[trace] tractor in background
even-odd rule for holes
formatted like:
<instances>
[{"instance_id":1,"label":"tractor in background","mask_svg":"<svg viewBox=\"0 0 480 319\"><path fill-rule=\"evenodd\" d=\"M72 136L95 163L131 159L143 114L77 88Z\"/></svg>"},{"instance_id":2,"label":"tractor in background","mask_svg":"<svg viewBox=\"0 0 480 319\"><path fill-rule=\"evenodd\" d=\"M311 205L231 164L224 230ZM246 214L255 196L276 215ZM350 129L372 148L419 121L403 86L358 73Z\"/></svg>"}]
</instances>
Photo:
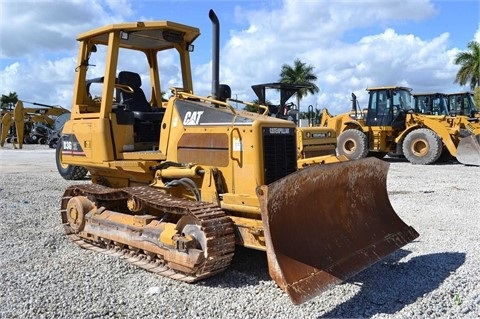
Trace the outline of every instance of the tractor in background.
<instances>
[{"instance_id":1,"label":"tractor in background","mask_svg":"<svg viewBox=\"0 0 480 319\"><path fill-rule=\"evenodd\" d=\"M480 166L480 123L474 123L464 116L453 117L446 114L423 114L416 111L410 88L397 86L367 88L369 98L367 108L360 111L356 97L352 93L352 111L335 116L330 115L325 108L323 112L321 126L334 129L338 135L337 146L337 155L344 155L351 160L372 156L383 158L386 154L391 153L405 156L410 163L417 164L433 164L446 152L463 164Z\"/></svg>"}]
</instances>

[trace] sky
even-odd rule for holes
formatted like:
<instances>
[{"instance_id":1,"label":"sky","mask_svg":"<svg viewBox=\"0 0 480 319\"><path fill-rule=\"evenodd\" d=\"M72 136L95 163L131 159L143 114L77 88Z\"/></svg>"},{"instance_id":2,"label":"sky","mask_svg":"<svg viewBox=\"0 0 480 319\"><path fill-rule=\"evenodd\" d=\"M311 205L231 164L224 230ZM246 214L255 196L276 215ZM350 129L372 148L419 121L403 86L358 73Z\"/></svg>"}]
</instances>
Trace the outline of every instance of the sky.
<instances>
[{"instance_id":1,"label":"sky","mask_svg":"<svg viewBox=\"0 0 480 319\"><path fill-rule=\"evenodd\" d=\"M77 59L77 35L94 28L114 23L156 20L168 20L197 27L201 30L201 35L194 43L195 49L191 57L194 88L196 94L211 95L211 66L212 26L207 14L213 8L220 21L220 82L230 85L234 98L250 101L256 98L251 86L255 84L277 82L282 64L292 65L297 58L313 67L320 92L301 99L300 110L305 112L309 104L318 109L326 108L334 115L351 109L350 95L356 93L361 107L365 107L368 99L367 87L398 85L412 87L413 93L466 91L470 88L453 82L460 67L453 62L458 52L466 51L469 41L480 41L480 0L220 0L212 1L190 0L0 0L0 94L16 92L20 100L64 107L71 110L73 84ZM278 103L279 94L272 90L266 99ZM176 75L162 74L163 78Z\"/></svg>"}]
</instances>

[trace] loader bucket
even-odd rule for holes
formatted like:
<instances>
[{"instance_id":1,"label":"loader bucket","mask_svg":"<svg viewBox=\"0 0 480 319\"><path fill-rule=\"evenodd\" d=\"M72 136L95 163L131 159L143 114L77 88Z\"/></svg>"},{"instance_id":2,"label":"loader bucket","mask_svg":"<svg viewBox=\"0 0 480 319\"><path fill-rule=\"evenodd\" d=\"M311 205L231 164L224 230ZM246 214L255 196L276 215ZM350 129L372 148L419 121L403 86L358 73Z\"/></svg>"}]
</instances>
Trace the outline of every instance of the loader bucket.
<instances>
[{"instance_id":1,"label":"loader bucket","mask_svg":"<svg viewBox=\"0 0 480 319\"><path fill-rule=\"evenodd\" d=\"M388 198L386 180L389 164L376 158L367 158L358 160L322 165L312 165L271 184L258 187L257 192L260 201L270 275L289 296L294 304L300 304L318 295L330 287L347 279L418 237L418 233L411 227L407 226L395 213Z\"/></svg>"},{"instance_id":2,"label":"loader bucket","mask_svg":"<svg viewBox=\"0 0 480 319\"><path fill-rule=\"evenodd\" d=\"M457 147L457 153L456 157L459 162L465 165L469 165L480 166L480 134L475 136L474 135L470 135L461 139Z\"/></svg>"}]
</instances>

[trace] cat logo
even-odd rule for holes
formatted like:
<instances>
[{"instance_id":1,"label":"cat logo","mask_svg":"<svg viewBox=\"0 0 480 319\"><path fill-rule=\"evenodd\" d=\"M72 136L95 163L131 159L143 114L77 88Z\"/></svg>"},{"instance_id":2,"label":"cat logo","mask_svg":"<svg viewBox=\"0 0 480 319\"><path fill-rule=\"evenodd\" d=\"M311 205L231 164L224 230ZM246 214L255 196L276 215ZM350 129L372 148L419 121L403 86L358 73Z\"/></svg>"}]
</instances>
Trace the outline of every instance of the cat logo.
<instances>
[{"instance_id":1,"label":"cat logo","mask_svg":"<svg viewBox=\"0 0 480 319\"><path fill-rule=\"evenodd\" d=\"M186 111L185 117L183 123L185 125L198 125L201 117L204 112L205 111L188 111L187 113Z\"/></svg>"}]
</instances>

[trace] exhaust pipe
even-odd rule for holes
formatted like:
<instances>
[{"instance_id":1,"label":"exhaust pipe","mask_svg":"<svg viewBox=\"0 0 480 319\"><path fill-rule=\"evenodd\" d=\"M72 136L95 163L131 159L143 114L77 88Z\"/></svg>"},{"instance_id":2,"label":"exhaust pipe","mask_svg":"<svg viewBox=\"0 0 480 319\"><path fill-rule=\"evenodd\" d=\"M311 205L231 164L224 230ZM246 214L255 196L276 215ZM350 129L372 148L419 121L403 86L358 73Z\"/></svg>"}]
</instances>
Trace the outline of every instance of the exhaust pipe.
<instances>
[{"instance_id":1,"label":"exhaust pipe","mask_svg":"<svg viewBox=\"0 0 480 319\"><path fill-rule=\"evenodd\" d=\"M358 103L356 95L352 92L351 94L352 100L352 106L351 111L354 112L355 115L358 119L359 115L359 111L361 116L362 112L361 114L361 110L362 109L358 110Z\"/></svg>"},{"instance_id":2,"label":"exhaust pipe","mask_svg":"<svg viewBox=\"0 0 480 319\"><path fill-rule=\"evenodd\" d=\"M212 31L213 35L212 40L213 40L212 45L212 90L211 94L213 99L217 99L219 94L219 50L220 26L218 18L215 13L211 8L209 12L209 17L212 22Z\"/></svg>"},{"instance_id":3,"label":"exhaust pipe","mask_svg":"<svg viewBox=\"0 0 480 319\"><path fill-rule=\"evenodd\" d=\"M351 93L352 100L351 100L352 102L351 111L357 112L357 99L355 94L353 93Z\"/></svg>"}]
</instances>

